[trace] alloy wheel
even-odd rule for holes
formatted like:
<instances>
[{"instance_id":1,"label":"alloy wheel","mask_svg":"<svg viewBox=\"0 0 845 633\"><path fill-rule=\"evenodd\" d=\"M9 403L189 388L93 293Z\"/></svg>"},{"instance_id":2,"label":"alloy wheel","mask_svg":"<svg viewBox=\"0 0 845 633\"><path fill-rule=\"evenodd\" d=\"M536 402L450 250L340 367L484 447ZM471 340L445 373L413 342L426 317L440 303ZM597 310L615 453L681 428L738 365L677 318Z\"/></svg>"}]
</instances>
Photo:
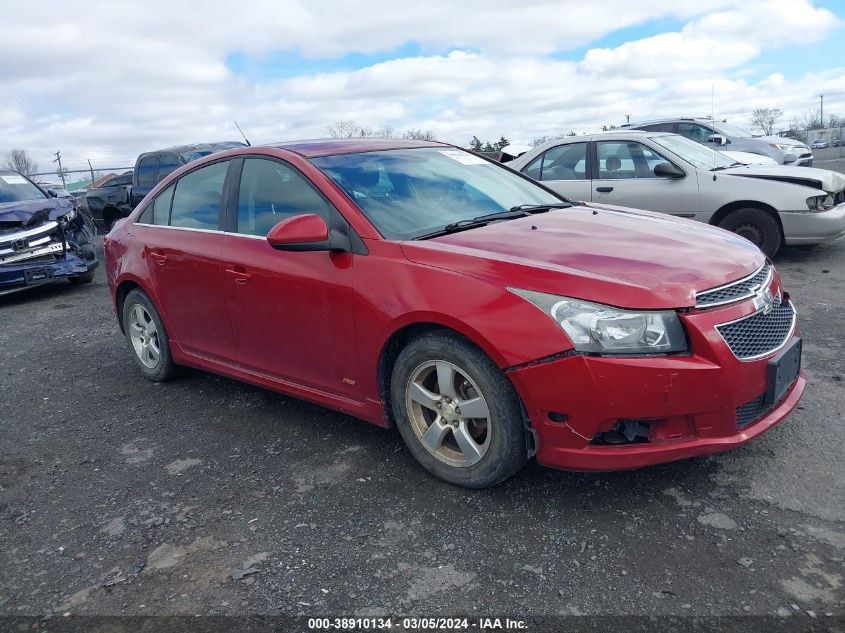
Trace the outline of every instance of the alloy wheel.
<instances>
[{"instance_id":1,"label":"alloy wheel","mask_svg":"<svg viewBox=\"0 0 845 633\"><path fill-rule=\"evenodd\" d=\"M141 363L152 370L160 363L161 351L158 331L154 320L147 309L141 303L136 303L131 306L129 313L129 333L133 348Z\"/></svg>"},{"instance_id":2,"label":"alloy wheel","mask_svg":"<svg viewBox=\"0 0 845 633\"><path fill-rule=\"evenodd\" d=\"M488 404L477 385L464 369L443 359L423 363L412 372L406 387L406 405L412 428L418 440L439 461L455 467L469 467L479 462L489 449L492 429Z\"/></svg>"}]
</instances>

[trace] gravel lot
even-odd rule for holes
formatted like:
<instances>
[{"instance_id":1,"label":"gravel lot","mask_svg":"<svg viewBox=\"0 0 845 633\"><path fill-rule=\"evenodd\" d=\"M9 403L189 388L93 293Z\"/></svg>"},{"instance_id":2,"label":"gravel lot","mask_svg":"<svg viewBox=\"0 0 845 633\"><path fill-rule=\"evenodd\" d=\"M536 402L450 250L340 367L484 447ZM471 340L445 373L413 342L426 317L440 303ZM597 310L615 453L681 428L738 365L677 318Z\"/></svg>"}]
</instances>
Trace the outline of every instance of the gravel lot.
<instances>
[{"instance_id":1,"label":"gravel lot","mask_svg":"<svg viewBox=\"0 0 845 633\"><path fill-rule=\"evenodd\" d=\"M437 481L418 468L396 434L300 401L201 372L190 372L175 382L154 385L141 378L118 331L101 269L91 286L56 285L0 299L3 425L0 431L0 616L39 617L43 614L296 614L345 616L389 613L425 615L793 615L791 622L813 623L844 613L845 491L843 469L845 378L845 241L808 251L786 248L776 263L800 311L808 386L803 404L789 420L747 446L727 454L625 473L573 475L532 465L508 483L489 491L466 491Z\"/></svg>"}]
</instances>

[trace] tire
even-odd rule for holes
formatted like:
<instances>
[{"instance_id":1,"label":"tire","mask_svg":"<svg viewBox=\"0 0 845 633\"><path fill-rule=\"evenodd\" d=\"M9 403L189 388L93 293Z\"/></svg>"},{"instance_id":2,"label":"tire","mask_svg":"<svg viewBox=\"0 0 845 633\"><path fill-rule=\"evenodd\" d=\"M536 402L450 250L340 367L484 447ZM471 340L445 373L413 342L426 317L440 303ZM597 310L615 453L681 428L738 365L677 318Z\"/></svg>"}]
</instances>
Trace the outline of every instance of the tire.
<instances>
[{"instance_id":1,"label":"tire","mask_svg":"<svg viewBox=\"0 0 845 633\"><path fill-rule=\"evenodd\" d=\"M158 312L149 297L137 287L128 293L122 307L122 321L125 335L134 359L146 379L157 382L170 380L178 374L178 368L172 358L167 332Z\"/></svg>"},{"instance_id":2,"label":"tire","mask_svg":"<svg viewBox=\"0 0 845 633\"><path fill-rule=\"evenodd\" d=\"M774 257L782 245L783 237L780 225L768 212L758 208L742 208L728 213L719 223L720 227L738 234L752 242L770 258Z\"/></svg>"},{"instance_id":3,"label":"tire","mask_svg":"<svg viewBox=\"0 0 845 633\"><path fill-rule=\"evenodd\" d=\"M73 285L78 285L90 283L93 281L95 275L94 270L83 274L73 276L68 278L68 281Z\"/></svg>"},{"instance_id":4,"label":"tire","mask_svg":"<svg viewBox=\"0 0 845 633\"><path fill-rule=\"evenodd\" d=\"M406 446L419 463L432 474L450 483L469 488L486 488L502 482L520 470L527 461L526 438L521 406L515 390L503 373L481 350L457 334L446 332L431 332L411 341L400 353L393 368L390 387L392 413ZM480 417L467 416L470 409Z\"/></svg>"}]
</instances>

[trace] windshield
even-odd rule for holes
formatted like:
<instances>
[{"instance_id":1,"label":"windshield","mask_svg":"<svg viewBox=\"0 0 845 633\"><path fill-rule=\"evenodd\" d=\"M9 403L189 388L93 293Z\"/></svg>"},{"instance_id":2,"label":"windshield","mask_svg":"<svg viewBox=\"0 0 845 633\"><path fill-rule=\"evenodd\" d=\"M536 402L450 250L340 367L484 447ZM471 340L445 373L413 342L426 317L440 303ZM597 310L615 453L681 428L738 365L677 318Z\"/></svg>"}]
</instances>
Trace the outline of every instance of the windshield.
<instances>
[{"instance_id":1,"label":"windshield","mask_svg":"<svg viewBox=\"0 0 845 633\"><path fill-rule=\"evenodd\" d=\"M15 173L2 173L0 176L0 203L15 202L44 199L48 196L40 189L23 176Z\"/></svg>"},{"instance_id":2,"label":"windshield","mask_svg":"<svg viewBox=\"0 0 845 633\"><path fill-rule=\"evenodd\" d=\"M736 161L715 150L679 135L667 135L663 136L652 137L652 141L675 154L698 169L712 169L716 167L726 167L736 163Z\"/></svg>"},{"instance_id":3,"label":"windshield","mask_svg":"<svg viewBox=\"0 0 845 633\"><path fill-rule=\"evenodd\" d=\"M714 122L712 124L716 131L722 135L734 138L752 138L752 134L745 130L730 124L722 122Z\"/></svg>"},{"instance_id":4,"label":"windshield","mask_svg":"<svg viewBox=\"0 0 845 633\"><path fill-rule=\"evenodd\" d=\"M519 205L559 204L563 199L503 167L460 149L445 147L392 150L338 155L316 158L310 161L343 189L381 234L389 239L411 239L432 233L450 224L492 213L506 212Z\"/></svg>"}]
</instances>

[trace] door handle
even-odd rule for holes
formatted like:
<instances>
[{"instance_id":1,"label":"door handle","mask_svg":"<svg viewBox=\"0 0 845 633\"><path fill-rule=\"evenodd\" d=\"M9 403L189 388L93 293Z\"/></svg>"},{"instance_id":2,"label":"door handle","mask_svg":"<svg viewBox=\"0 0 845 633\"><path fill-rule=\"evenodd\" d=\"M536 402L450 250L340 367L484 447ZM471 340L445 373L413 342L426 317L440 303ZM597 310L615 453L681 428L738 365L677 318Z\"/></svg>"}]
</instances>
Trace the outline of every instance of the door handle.
<instances>
[{"instance_id":1,"label":"door handle","mask_svg":"<svg viewBox=\"0 0 845 633\"><path fill-rule=\"evenodd\" d=\"M252 274L247 273L243 270L234 269L226 269L226 273L227 273L233 277L236 284L243 285L252 279Z\"/></svg>"},{"instance_id":2,"label":"door handle","mask_svg":"<svg viewBox=\"0 0 845 633\"><path fill-rule=\"evenodd\" d=\"M602 186L596 188L596 191L602 193L608 193L612 192L614 188L611 186Z\"/></svg>"},{"instance_id":3,"label":"door handle","mask_svg":"<svg viewBox=\"0 0 845 633\"><path fill-rule=\"evenodd\" d=\"M156 262L160 266L164 266L167 262L167 256L161 253L155 252L151 252L150 255Z\"/></svg>"}]
</instances>

